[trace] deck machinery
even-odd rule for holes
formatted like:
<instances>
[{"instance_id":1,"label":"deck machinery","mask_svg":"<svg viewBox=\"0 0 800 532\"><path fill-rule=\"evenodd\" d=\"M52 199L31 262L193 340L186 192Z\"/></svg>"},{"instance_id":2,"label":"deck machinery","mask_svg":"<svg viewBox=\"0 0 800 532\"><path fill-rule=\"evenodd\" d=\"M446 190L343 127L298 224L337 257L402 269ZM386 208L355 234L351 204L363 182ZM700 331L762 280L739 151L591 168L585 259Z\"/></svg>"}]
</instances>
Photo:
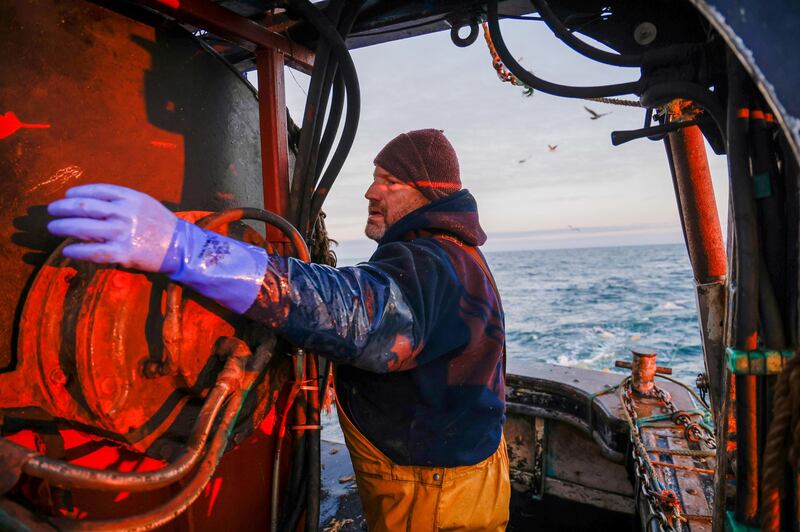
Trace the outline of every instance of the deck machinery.
<instances>
[{"instance_id":1,"label":"deck machinery","mask_svg":"<svg viewBox=\"0 0 800 532\"><path fill-rule=\"evenodd\" d=\"M319 519L320 467L319 410L331 383L326 361L160 277L113 267L97 267L63 258L59 241L47 235L44 206L75 184L103 181L132 186L162 200L186 219L280 253L331 263L321 209L355 137L360 108L358 77L348 50L437 31L450 31L454 45L470 46L484 27L497 71L505 81L556 96L604 100L627 97L643 108L644 126L612 133L612 143L663 141L695 280L705 371L698 382L709 402L681 383L661 380L653 352L634 353L630 377L537 364L509 367L507 436L514 489L511 526L591 526L591 520L651 530L797 529L798 517L797 461L800 442L798 361L798 163L800 152L800 61L796 53L800 6L789 0L764 3L751 0L495 0L489 1L335 0L313 3L303 0L3 0L0 4L0 158L3 170L0 252L4 288L0 296L0 528L13 530L224 529L317 530ZM607 65L639 68L639 80L606 86L575 87L540 78L520 65L502 37L503 18L536 19L576 52ZM723 240L706 158L705 143L727 156L730 181L728 241ZM296 126L286 114L283 74L286 65L312 75L302 122ZM241 74L257 71L258 94Z\"/></svg>"}]
</instances>

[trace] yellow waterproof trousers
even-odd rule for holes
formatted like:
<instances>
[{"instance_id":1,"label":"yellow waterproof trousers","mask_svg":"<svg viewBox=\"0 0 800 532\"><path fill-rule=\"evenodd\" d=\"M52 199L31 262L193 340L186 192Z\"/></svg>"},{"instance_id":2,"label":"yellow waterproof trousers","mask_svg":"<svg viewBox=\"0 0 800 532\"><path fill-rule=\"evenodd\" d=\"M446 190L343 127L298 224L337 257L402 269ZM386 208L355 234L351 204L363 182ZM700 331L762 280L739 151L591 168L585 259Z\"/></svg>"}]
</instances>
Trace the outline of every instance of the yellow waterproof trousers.
<instances>
[{"instance_id":1,"label":"yellow waterproof trousers","mask_svg":"<svg viewBox=\"0 0 800 532\"><path fill-rule=\"evenodd\" d=\"M401 466L394 463L365 438L345 415L341 408L337 408L340 422L351 458L369 532L504 531L508 522L510 493L509 464L505 440L502 439L496 452L485 460L475 465L446 468L440 467Z\"/></svg>"}]
</instances>

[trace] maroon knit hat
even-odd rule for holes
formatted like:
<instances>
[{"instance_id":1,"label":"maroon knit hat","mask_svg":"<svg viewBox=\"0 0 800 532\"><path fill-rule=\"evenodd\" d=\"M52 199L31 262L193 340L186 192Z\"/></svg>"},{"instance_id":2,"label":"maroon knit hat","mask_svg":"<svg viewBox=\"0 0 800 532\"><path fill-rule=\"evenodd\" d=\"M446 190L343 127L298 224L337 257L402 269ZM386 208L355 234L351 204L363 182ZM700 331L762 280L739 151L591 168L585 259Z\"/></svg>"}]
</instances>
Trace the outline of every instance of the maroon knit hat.
<instances>
[{"instance_id":1,"label":"maroon knit hat","mask_svg":"<svg viewBox=\"0 0 800 532\"><path fill-rule=\"evenodd\" d=\"M434 201L460 190L461 186L459 167L457 156L452 146L440 129L423 129L400 134L387 144L374 159L374 164L382 167L401 180L415 187L429 200Z\"/></svg>"}]
</instances>

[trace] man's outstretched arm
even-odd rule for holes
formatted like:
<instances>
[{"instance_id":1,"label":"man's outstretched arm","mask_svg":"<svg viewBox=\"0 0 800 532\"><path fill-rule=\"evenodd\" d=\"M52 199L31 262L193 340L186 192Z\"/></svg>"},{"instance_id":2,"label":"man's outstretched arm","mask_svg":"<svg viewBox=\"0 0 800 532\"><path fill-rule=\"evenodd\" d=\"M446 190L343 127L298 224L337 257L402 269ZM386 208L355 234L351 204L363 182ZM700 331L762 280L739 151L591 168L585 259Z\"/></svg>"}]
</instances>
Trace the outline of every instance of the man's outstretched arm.
<instances>
[{"instance_id":1,"label":"man's outstretched arm","mask_svg":"<svg viewBox=\"0 0 800 532\"><path fill-rule=\"evenodd\" d=\"M205 230L178 218L154 198L131 189L114 185L99 184L76 187L67 191L66 197L49 204L48 212L56 218L47 225L53 234L83 241L66 246L63 251L66 257L100 263L114 263L148 272L160 272L231 309L276 329L298 345L321 352L336 362L350 364L370 371L385 372L410 367L419 348L413 315L400 290L390 277L375 268L332 268L269 255L263 249Z\"/></svg>"}]
</instances>

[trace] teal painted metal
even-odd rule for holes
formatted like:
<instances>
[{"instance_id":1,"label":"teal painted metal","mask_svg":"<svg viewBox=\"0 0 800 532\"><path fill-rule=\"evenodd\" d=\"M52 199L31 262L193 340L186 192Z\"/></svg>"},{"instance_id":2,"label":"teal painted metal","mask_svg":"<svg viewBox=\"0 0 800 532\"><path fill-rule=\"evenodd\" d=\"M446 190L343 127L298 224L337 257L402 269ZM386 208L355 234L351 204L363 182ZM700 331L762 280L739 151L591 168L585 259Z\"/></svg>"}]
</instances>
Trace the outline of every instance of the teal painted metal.
<instances>
[{"instance_id":1,"label":"teal painted metal","mask_svg":"<svg viewBox=\"0 0 800 532\"><path fill-rule=\"evenodd\" d=\"M725 532L760 532L761 528L751 526L741 523L735 519L733 511L726 512L725 527Z\"/></svg>"},{"instance_id":2,"label":"teal painted metal","mask_svg":"<svg viewBox=\"0 0 800 532\"><path fill-rule=\"evenodd\" d=\"M762 351L758 350L754 351L748 351L736 349L729 347L726 350L727 367L729 371L736 375L772 375L780 373L785 365L794 355L794 351L780 351L774 350Z\"/></svg>"},{"instance_id":3,"label":"teal painted metal","mask_svg":"<svg viewBox=\"0 0 800 532\"><path fill-rule=\"evenodd\" d=\"M772 189L769 174L765 173L761 173L753 176L753 181L755 197L758 199L763 199L772 196Z\"/></svg>"}]
</instances>

